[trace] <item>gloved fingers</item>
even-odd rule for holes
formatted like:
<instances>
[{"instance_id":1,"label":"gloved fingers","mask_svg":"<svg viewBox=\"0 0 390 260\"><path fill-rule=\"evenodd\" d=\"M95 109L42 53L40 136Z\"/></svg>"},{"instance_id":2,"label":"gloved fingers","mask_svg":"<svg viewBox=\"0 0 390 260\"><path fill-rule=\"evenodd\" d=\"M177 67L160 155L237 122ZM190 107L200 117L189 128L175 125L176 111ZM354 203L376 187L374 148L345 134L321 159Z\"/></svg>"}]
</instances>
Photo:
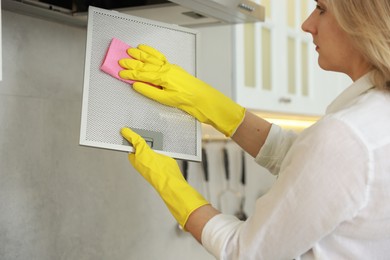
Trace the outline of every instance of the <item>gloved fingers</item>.
<instances>
[{"instance_id":1,"label":"gloved fingers","mask_svg":"<svg viewBox=\"0 0 390 260\"><path fill-rule=\"evenodd\" d=\"M141 158L149 158L151 157L150 153L152 152L151 148L147 145L145 140L142 137L132 130L129 128L125 127L121 129L121 134L128 142L132 144L134 149L134 153L129 153L128 158L130 162L133 166L135 168L139 171L142 172L143 159Z\"/></svg>"},{"instance_id":2,"label":"gloved fingers","mask_svg":"<svg viewBox=\"0 0 390 260\"><path fill-rule=\"evenodd\" d=\"M122 136L132 144L134 148L134 153L129 153L128 158L130 162L137 171L150 183L154 185L152 182L153 176L161 176L167 174L171 174L177 172L181 172L179 168L176 161L171 157L159 154L152 150L143 138L132 130L130 128L124 127L121 131ZM161 170L162 175L159 175Z\"/></svg>"},{"instance_id":3,"label":"gloved fingers","mask_svg":"<svg viewBox=\"0 0 390 260\"><path fill-rule=\"evenodd\" d=\"M160 86L163 84L160 73L148 72L144 72L136 70L123 70L119 72L119 76L124 79L139 81L150 83L156 86Z\"/></svg>"},{"instance_id":4,"label":"gloved fingers","mask_svg":"<svg viewBox=\"0 0 390 260\"><path fill-rule=\"evenodd\" d=\"M142 68L144 63L138 60L130 58L122 58L124 59L120 59L118 62L121 67L125 69L137 69Z\"/></svg>"},{"instance_id":5,"label":"gloved fingers","mask_svg":"<svg viewBox=\"0 0 390 260\"><path fill-rule=\"evenodd\" d=\"M126 69L142 71L149 71L156 72L160 70L161 70L161 66L153 64L147 63L134 59L128 58L123 58L125 59L120 59L118 63L122 68Z\"/></svg>"},{"instance_id":6,"label":"gloved fingers","mask_svg":"<svg viewBox=\"0 0 390 260\"><path fill-rule=\"evenodd\" d=\"M134 79L133 75L133 71L131 70L121 70L121 72L120 70L118 74L122 79L131 80L137 80L135 79Z\"/></svg>"},{"instance_id":7,"label":"gloved fingers","mask_svg":"<svg viewBox=\"0 0 390 260\"><path fill-rule=\"evenodd\" d=\"M138 134L129 128L125 127L121 129L121 134L128 142L132 144L135 150L138 150L138 148L143 148L144 145L146 145L146 141Z\"/></svg>"},{"instance_id":8,"label":"gloved fingers","mask_svg":"<svg viewBox=\"0 0 390 260\"><path fill-rule=\"evenodd\" d=\"M161 53L161 52L154 48L150 46L144 44L140 44L139 46L138 44L138 49L139 49L150 55L155 57L159 60L165 63L167 63L167 59L164 54Z\"/></svg>"},{"instance_id":9,"label":"gloved fingers","mask_svg":"<svg viewBox=\"0 0 390 260\"><path fill-rule=\"evenodd\" d=\"M140 47L144 49L142 49L138 48L141 46L145 46L146 45L141 45L137 48L129 48L127 51L128 54L135 59L139 60L143 62L149 63L160 66L165 64L166 63L166 59L164 55L160 53L156 50L148 46L144 47Z\"/></svg>"}]
</instances>

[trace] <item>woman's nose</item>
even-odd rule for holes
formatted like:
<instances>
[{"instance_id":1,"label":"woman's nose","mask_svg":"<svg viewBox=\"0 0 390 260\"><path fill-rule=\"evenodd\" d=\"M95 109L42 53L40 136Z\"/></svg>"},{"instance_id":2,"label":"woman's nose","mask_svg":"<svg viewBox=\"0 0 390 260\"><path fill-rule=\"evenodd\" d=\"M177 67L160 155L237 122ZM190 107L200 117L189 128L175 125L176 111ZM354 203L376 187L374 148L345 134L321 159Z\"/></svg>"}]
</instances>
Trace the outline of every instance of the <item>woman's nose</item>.
<instances>
[{"instance_id":1,"label":"woman's nose","mask_svg":"<svg viewBox=\"0 0 390 260\"><path fill-rule=\"evenodd\" d=\"M315 27L313 21L313 13L307 17L305 21L302 23L301 28L303 31L308 33L315 34Z\"/></svg>"}]
</instances>

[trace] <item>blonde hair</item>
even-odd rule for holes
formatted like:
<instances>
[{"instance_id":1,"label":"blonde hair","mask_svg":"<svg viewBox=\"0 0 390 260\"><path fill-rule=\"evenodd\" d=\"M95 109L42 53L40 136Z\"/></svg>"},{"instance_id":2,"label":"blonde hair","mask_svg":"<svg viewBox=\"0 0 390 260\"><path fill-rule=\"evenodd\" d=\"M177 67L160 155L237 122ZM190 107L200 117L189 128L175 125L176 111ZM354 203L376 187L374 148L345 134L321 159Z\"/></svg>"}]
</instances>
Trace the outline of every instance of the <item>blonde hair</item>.
<instances>
[{"instance_id":1,"label":"blonde hair","mask_svg":"<svg viewBox=\"0 0 390 260\"><path fill-rule=\"evenodd\" d=\"M377 88L390 90L390 4L390 0L327 0L328 6L332 11L341 28L347 32L354 41L356 47L364 56L371 65L373 70L372 79Z\"/></svg>"}]
</instances>

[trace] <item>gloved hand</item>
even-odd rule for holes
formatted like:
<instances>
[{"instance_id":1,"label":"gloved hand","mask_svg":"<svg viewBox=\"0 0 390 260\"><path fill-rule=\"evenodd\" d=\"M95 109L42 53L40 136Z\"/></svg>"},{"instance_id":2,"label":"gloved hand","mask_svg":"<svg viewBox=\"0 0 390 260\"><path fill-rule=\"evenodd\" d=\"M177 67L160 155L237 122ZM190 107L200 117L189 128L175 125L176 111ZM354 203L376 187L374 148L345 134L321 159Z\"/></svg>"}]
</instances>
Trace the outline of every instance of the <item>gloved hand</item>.
<instances>
[{"instance_id":1,"label":"gloved hand","mask_svg":"<svg viewBox=\"0 0 390 260\"><path fill-rule=\"evenodd\" d=\"M128 54L134 59L122 59L118 62L125 70L120 71L119 76L124 79L129 79L141 82L133 83L133 88L138 92L165 105L176 107L188 113L198 119L199 121L213 126L228 137L232 136L243 120L245 112L245 109L237 104L220 92L202 81L193 76L177 65L171 64L167 61L166 57L158 51L146 45L140 45L136 48L132 48L128 49ZM153 87L142 82L152 83L151 84L162 87L162 89Z\"/></svg>"},{"instance_id":2,"label":"gloved hand","mask_svg":"<svg viewBox=\"0 0 390 260\"><path fill-rule=\"evenodd\" d=\"M190 214L199 207L209 204L209 202L191 186L187 182L184 178L175 160L167 156L156 153L148 146L143 138L129 128L123 128L121 131L122 136L132 144L135 150L135 153L129 153L128 157L130 162L134 167L155 189L159 194L178 223L184 228Z\"/></svg>"}]
</instances>

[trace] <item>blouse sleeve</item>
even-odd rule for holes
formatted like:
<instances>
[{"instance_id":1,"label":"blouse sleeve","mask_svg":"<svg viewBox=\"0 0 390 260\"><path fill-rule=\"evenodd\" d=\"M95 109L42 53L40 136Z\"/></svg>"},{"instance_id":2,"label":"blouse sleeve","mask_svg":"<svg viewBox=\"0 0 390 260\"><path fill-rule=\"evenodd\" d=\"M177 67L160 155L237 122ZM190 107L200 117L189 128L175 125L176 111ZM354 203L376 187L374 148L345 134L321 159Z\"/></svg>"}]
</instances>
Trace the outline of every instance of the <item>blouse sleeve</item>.
<instances>
[{"instance_id":1,"label":"blouse sleeve","mask_svg":"<svg viewBox=\"0 0 390 260\"><path fill-rule=\"evenodd\" d=\"M266 140L255 159L257 163L267 169L273 174L278 175L280 168L281 164L287 153L297 137L297 133L292 131L284 130L279 126L272 124L270 131Z\"/></svg>"},{"instance_id":2,"label":"blouse sleeve","mask_svg":"<svg viewBox=\"0 0 390 260\"><path fill-rule=\"evenodd\" d=\"M244 223L233 217L222 214L216 216L207 223L202 232L202 243L206 249L219 259L292 259L297 258L309 250L319 241L331 233L340 225L352 219L366 203L370 168L370 158L364 145L358 136L347 125L335 119L329 119L319 122L300 135L285 157L283 163L279 162L280 172L279 177L268 193L258 199L253 214ZM276 151L269 154L278 154Z\"/></svg>"}]
</instances>

